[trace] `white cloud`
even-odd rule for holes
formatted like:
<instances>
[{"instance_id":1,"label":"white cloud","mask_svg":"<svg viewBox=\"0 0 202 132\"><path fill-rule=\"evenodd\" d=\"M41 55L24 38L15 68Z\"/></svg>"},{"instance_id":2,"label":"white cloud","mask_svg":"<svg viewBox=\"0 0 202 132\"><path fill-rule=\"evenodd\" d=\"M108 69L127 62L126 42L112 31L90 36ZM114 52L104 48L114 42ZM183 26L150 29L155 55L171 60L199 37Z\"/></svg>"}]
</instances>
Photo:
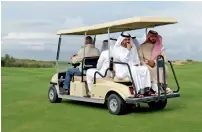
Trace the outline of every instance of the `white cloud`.
<instances>
[{"instance_id":1,"label":"white cloud","mask_svg":"<svg viewBox=\"0 0 202 132\"><path fill-rule=\"evenodd\" d=\"M57 37L56 35L48 33L44 33L38 32L39 33L35 32L36 33L32 32L11 32L10 34L9 32L7 36L3 36L2 39L3 41L10 40L15 40L30 39L53 39Z\"/></svg>"},{"instance_id":2,"label":"white cloud","mask_svg":"<svg viewBox=\"0 0 202 132\"><path fill-rule=\"evenodd\" d=\"M51 20L40 20L34 19L36 20L32 19L26 20L27 19L23 20L18 20L13 22L9 22L13 25L22 27L35 26L48 26L52 24L53 24Z\"/></svg>"},{"instance_id":3,"label":"white cloud","mask_svg":"<svg viewBox=\"0 0 202 132\"><path fill-rule=\"evenodd\" d=\"M8 49L24 49L24 50L28 49L39 50L43 50L45 45L45 43L50 43L55 41L57 36L53 34L47 33L33 32L12 32L14 33L10 33L6 36L3 36L1 42L2 40L2 48L3 50Z\"/></svg>"},{"instance_id":4,"label":"white cloud","mask_svg":"<svg viewBox=\"0 0 202 132\"><path fill-rule=\"evenodd\" d=\"M3 36L1 41L2 43L2 49L26 49L41 50L48 49L52 50L55 49L55 45L45 46L45 43L57 44L58 38L59 36L55 34L58 30L62 29L66 29L80 26L84 25L81 17L76 17L74 18L67 18L62 21L56 21L56 25L53 20L52 22L48 20L23 20L12 22L16 27L17 28L8 28L10 32L4 36ZM71 41L80 40L77 38L71 37L73 38L70 38ZM48 26L50 32L47 32L47 28ZM43 28L46 27L45 29Z\"/></svg>"},{"instance_id":5,"label":"white cloud","mask_svg":"<svg viewBox=\"0 0 202 132\"><path fill-rule=\"evenodd\" d=\"M80 17L77 17L73 18L67 18L65 19L63 27L67 29L68 28L73 28L77 27L84 26L84 22L82 18Z\"/></svg>"},{"instance_id":6,"label":"white cloud","mask_svg":"<svg viewBox=\"0 0 202 132\"><path fill-rule=\"evenodd\" d=\"M38 51L39 50L44 50L44 46L38 45L32 45L27 47L29 48L27 49L36 50Z\"/></svg>"},{"instance_id":7,"label":"white cloud","mask_svg":"<svg viewBox=\"0 0 202 132\"><path fill-rule=\"evenodd\" d=\"M28 45L39 46L43 46L45 44L43 42L39 41L32 42L28 41L23 41L19 43L22 45Z\"/></svg>"}]
</instances>

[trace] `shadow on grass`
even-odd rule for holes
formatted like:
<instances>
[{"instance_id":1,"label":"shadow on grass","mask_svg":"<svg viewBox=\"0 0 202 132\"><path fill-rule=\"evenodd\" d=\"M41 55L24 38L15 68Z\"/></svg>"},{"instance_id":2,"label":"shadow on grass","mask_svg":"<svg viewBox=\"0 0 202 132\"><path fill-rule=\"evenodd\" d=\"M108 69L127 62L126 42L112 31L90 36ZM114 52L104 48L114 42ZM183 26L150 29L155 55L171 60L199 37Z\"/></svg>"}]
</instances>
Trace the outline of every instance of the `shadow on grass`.
<instances>
[{"instance_id":1,"label":"shadow on grass","mask_svg":"<svg viewBox=\"0 0 202 132\"><path fill-rule=\"evenodd\" d=\"M162 109L164 110L153 110L148 107L140 107L138 108L134 108L131 113L150 113L163 112L169 112L174 110L176 109L166 108Z\"/></svg>"},{"instance_id":2,"label":"shadow on grass","mask_svg":"<svg viewBox=\"0 0 202 132\"><path fill-rule=\"evenodd\" d=\"M133 107L130 111L126 112L126 114L139 113L149 113L164 112L169 112L180 108L177 107L175 108L170 108L166 107L162 110L151 110L148 106L147 104L141 104L140 107ZM106 105L102 104L92 103L86 102L74 101L70 100L66 100L62 102L64 103L74 105L80 106L88 108L97 109L104 110L108 110Z\"/></svg>"},{"instance_id":3,"label":"shadow on grass","mask_svg":"<svg viewBox=\"0 0 202 132\"><path fill-rule=\"evenodd\" d=\"M76 105L84 107L93 108L103 109L107 109L107 106L102 104L93 103L87 102L78 101L68 100L64 100L66 101L62 101L67 104Z\"/></svg>"}]
</instances>

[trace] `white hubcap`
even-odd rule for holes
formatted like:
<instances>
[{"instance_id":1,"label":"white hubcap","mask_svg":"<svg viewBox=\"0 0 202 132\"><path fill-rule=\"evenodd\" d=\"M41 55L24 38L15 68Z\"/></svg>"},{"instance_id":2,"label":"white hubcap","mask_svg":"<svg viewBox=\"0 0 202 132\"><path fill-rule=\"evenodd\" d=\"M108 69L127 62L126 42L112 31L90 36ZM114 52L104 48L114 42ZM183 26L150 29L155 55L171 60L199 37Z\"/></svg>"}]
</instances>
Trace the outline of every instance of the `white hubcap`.
<instances>
[{"instance_id":1,"label":"white hubcap","mask_svg":"<svg viewBox=\"0 0 202 132\"><path fill-rule=\"evenodd\" d=\"M51 89L49 93L49 97L52 101L54 97L54 91Z\"/></svg>"},{"instance_id":2,"label":"white hubcap","mask_svg":"<svg viewBox=\"0 0 202 132\"><path fill-rule=\"evenodd\" d=\"M109 105L110 103L110 108L114 113L116 111L118 107L118 103L116 99L111 99Z\"/></svg>"}]
</instances>

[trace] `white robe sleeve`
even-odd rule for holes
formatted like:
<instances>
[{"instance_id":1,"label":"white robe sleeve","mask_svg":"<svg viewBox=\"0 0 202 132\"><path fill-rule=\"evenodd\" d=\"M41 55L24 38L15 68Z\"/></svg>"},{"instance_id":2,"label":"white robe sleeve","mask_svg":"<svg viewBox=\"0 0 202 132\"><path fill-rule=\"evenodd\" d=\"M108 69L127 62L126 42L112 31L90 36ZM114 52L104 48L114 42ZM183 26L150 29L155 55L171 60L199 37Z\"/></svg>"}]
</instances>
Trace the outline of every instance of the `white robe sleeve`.
<instances>
[{"instance_id":1,"label":"white robe sleeve","mask_svg":"<svg viewBox=\"0 0 202 132\"><path fill-rule=\"evenodd\" d=\"M100 56L97 63L97 68L99 71L102 67L105 59L104 56L105 51L103 51Z\"/></svg>"},{"instance_id":2,"label":"white robe sleeve","mask_svg":"<svg viewBox=\"0 0 202 132\"><path fill-rule=\"evenodd\" d=\"M127 49L122 49L124 48L121 47L117 48L117 49L115 53L114 52L114 57L116 60L117 61L121 62L128 63L130 59L131 51Z\"/></svg>"}]
</instances>

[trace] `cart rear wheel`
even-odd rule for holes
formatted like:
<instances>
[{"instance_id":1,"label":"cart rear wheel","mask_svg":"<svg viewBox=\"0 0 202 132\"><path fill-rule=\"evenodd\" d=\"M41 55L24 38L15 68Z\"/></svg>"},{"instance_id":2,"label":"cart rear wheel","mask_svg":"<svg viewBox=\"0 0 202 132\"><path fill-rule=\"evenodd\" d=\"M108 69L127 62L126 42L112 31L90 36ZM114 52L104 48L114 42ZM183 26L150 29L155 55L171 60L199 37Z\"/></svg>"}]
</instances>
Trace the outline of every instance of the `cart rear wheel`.
<instances>
[{"instance_id":1,"label":"cart rear wheel","mask_svg":"<svg viewBox=\"0 0 202 132\"><path fill-rule=\"evenodd\" d=\"M157 102L152 101L154 102L149 102L148 104L151 109L154 110L161 110L165 108L167 104L167 99L163 100L161 100Z\"/></svg>"},{"instance_id":2,"label":"cart rear wheel","mask_svg":"<svg viewBox=\"0 0 202 132\"><path fill-rule=\"evenodd\" d=\"M107 102L107 106L110 113L114 115L119 115L124 114L124 113L126 109L126 104L124 100L119 96L116 94L111 94L108 99Z\"/></svg>"},{"instance_id":3,"label":"cart rear wheel","mask_svg":"<svg viewBox=\"0 0 202 132\"><path fill-rule=\"evenodd\" d=\"M49 88L48 95L49 101L52 103L60 103L62 100L62 98L58 98L58 96L56 88L54 86L50 86Z\"/></svg>"}]
</instances>

